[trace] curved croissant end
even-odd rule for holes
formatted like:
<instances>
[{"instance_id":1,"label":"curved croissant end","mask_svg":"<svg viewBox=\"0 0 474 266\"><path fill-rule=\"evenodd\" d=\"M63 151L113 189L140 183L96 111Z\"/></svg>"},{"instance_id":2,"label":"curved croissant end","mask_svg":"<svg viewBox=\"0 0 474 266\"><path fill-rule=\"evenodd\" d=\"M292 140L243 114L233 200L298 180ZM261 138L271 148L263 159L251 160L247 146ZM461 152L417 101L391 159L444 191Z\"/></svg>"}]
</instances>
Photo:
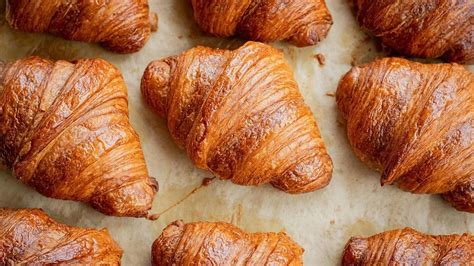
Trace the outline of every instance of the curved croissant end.
<instances>
[{"instance_id":1,"label":"curved croissant end","mask_svg":"<svg viewBox=\"0 0 474 266\"><path fill-rule=\"evenodd\" d=\"M303 265L302 257L304 250L296 243L284 233L247 233L236 227L230 224L219 222L201 222L185 224L181 221L176 221L165 229L161 235L154 243L152 249L152 264L156 266L181 265L285 265Z\"/></svg>"},{"instance_id":2,"label":"curved croissant end","mask_svg":"<svg viewBox=\"0 0 474 266\"><path fill-rule=\"evenodd\" d=\"M223 37L229 37L237 35L249 40L268 42L280 40L286 40L297 46L307 46L314 45L326 37L333 22L329 11L324 0L292 0L286 1L264 0L244 0L240 1L228 0L192 0L195 18L200 27L206 32L213 35Z\"/></svg>"},{"instance_id":3,"label":"curved croissant end","mask_svg":"<svg viewBox=\"0 0 474 266\"><path fill-rule=\"evenodd\" d=\"M347 129L350 142L357 156L370 166L383 172L382 179L383 184L397 183L402 189L415 193L443 194L459 210L474 212L474 123L474 75L461 66L454 64L423 64L397 58L387 58L365 65L355 67L342 78L337 91L337 104L347 122Z\"/></svg>"},{"instance_id":4,"label":"curved croissant end","mask_svg":"<svg viewBox=\"0 0 474 266\"><path fill-rule=\"evenodd\" d=\"M412 0L395 1L391 0L354 0L358 11L358 19L360 24L382 40L384 44L405 55L427 58L435 58L442 57L449 61L462 63L473 62L474 58L474 7L474 1L444 1L430 0L426 1Z\"/></svg>"},{"instance_id":5,"label":"curved croissant end","mask_svg":"<svg viewBox=\"0 0 474 266\"><path fill-rule=\"evenodd\" d=\"M346 246L343 254L342 265L471 265L474 261L474 237L469 234L457 235L431 236L420 233L410 228L404 228L406 229L389 231L366 238L358 237L352 237Z\"/></svg>"},{"instance_id":6,"label":"curved croissant end","mask_svg":"<svg viewBox=\"0 0 474 266\"><path fill-rule=\"evenodd\" d=\"M50 33L70 40L99 43L105 48L117 53L131 53L139 51L149 39L152 31L157 31L157 14L149 12L148 0L106 0L84 1L54 0L7 0L6 17L8 22L12 28L27 32Z\"/></svg>"},{"instance_id":7,"label":"curved croissant end","mask_svg":"<svg viewBox=\"0 0 474 266\"><path fill-rule=\"evenodd\" d=\"M229 179L236 184L247 185L257 185L271 182L275 187L290 193L300 193L312 191L324 187L329 183L332 172L332 163L319 132L315 119L301 96L289 65L280 52L270 46L257 43L249 43L234 51L222 50L200 47L192 49L180 55L151 63L146 70L142 80L142 93L147 103L160 115L168 119L168 126L171 134L179 146L185 149L197 167L209 170L222 179Z\"/></svg>"},{"instance_id":8,"label":"curved croissant end","mask_svg":"<svg viewBox=\"0 0 474 266\"><path fill-rule=\"evenodd\" d=\"M106 229L102 230L87 229L72 227L58 223L46 215L42 210L34 209L27 209L17 210L0 208L0 265L62 265L66 264L71 265L119 265L123 252L110 236Z\"/></svg>"},{"instance_id":9,"label":"curved croissant end","mask_svg":"<svg viewBox=\"0 0 474 266\"><path fill-rule=\"evenodd\" d=\"M105 214L119 216L146 216L157 190L157 182L148 175L138 136L129 123L127 92L124 82L119 71L107 62L99 59L91 60L81 60L73 64L63 61L54 62L35 57L31 57L7 65L1 75L0 86L0 162L11 169L16 177L46 196L54 198L86 202Z\"/></svg>"}]
</instances>

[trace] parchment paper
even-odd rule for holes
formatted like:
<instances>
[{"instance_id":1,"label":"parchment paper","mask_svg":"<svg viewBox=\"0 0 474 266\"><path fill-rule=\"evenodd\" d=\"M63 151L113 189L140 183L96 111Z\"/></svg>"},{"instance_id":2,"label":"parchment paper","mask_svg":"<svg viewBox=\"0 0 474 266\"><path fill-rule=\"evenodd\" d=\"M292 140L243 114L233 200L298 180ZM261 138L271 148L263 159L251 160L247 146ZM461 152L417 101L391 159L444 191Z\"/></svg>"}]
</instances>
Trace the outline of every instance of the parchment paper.
<instances>
[{"instance_id":1,"label":"parchment paper","mask_svg":"<svg viewBox=\"0 0 474 266\"><path fill-rule=\"evenodd\" d=\"M106 226L124 250L123 265L149 265L151 245L166 225L177 219L182 219L187 222L202 220L231 222L248 231L285 231L306 249L304 257L306 265L339 265L342 249L351 235L369 235L390 229L408 226L431 234L474 232L474 216L457 211L437 196L421 195L411 195L392 186L381 188L379 181L380 174L371 170L358 160L349 147L344 128L338 121L335 98L325 95L336 90L339 79L354 63L367 62L381 53L376 52L374 43L359 27L346 0L327 0L335 21L328 38L317 46L302 49L279 43L274 45L282 49L293 67L303 95L316 116L326 144L335 164L333 179L328 188L316 192L297 196L288 195L268 186L256 187L241 187L225 181L215 181L210 185L202 188L154 222L143 219L107 217L83 204L46 198L21 183L6 172L0 172L0 206L9 207L42 208L59 221L78 226L101 228ZM173 205L201 184L202 179L211 175L194 167L184 152L175 145L169 135L165 122L152 113L142 100L139 89L140 79L145 68L150 61L179 53L196 45L206 45L214 47L236 47L244 42L237 40L225 40L206 37L197 27L193 20L190 6L187 0L150 0L152 10L158 13L160 18L159 29L141 52L129 55L117 55L108 52L97 45L67 41L43 34L29 34L12 31L2 18L0 28L0 60L14 60L33 54L55 59L65 59L70 60L87 57L103 57L121 69L128 86L131 122L140 135L150 174L158 179L161 186L151 213L157 213ZM326 65L322 68L314 57L318 52L326 56Z\"/></svg>"}]
</instances>

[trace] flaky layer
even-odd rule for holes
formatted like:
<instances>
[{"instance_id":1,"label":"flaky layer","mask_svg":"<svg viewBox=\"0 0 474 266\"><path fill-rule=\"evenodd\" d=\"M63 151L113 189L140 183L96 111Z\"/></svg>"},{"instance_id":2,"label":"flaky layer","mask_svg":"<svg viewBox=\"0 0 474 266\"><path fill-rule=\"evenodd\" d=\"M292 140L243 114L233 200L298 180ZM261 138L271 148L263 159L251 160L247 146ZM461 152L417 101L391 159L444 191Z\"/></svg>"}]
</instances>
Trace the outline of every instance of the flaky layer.
<instances>
[{"instance_id":1,"label":"flaky layer","mask_svg":"<svg viewBox=\"0 0 474 266\"><path fill-rule=\"evenodd\" d=\"M324 187L329 183L332 172L332 162L327 152L313 115L301 96L289 65L284 59L282 53L267 45L249 42L239 49L232 51L200 47L189 50L180 55L151 63L144 74L142 82L142 92L147 103L159 114L167 119L169 131L178 145L186 150L189 156L198 167L209 170L222 179L228 179L235 183L243 185L255 185L270 183L280 189L290 193L298 193L307 192Z\"/></svg>"},{"instance_id":2,"label":"flaky layer","mask_svg":"<svg viewBox=\"0 0 474 266\"><path fill-rule=\"evenodd\" d=\"M304 250L284 233L257 233L249 234L230 224L219 222L214 223L208 222L201 222L185 224L181 221L177 221L167 227L158 239L154 242L152 250L152 264L165 266L170 265L303 265L302 256Z\"/></svg>"},{"instance_id":3,"label":"flaky layer","mask_svg":"<svg viewBox=\"0 0 474 266\"><path fill-rule=\"evenodd\" d=\"M389 231L366 238L360 237L352 237L346 246L343 254L342 265L469 265L474 264L474 238L471 234L437 236L433 236L420 233L410 228L406 228L402 230Z\"/></svg>"},{"instance_id":4,"label":"flaky layer","mask_svg":"<svg viewBox=\"0 0 474 266\"><path fill-rule=\"evenodd\" d=\"M397 183L402 189L415 193L443 194L458 210L474 212L474 82L474 75L461 66L454 64L423 64L397 58L385 58L366 65L355 67L342 78L337 91L337 102L343 116L347 121L347 131L350 142L357 156L371 167L382 171L382 184Z\"/></svg>"},{"instance_id":5,"label":"flaky layer","mask_svg":"<svg viewBox=\"0 0 474 266\"><path fill-rule=\"evenodd\" d=\"M246 39L256 41L271 42L279 40L286 40L297 46L305 46L314 45L326 37L332 24L332 18L324 0L289 0L285 1L267 0L243 0L239 1L229 0L191 0L196 21L204 31L213 35L224 37L228 37L237 35Z\"/></svg>"},{"instance_id":6,"label":"flaky layer","mask_svg":"<svg viewBox=\"0 0 474 266\"><path fill-rule=\"evenodd\" d=\"M401 1L389 0L354 0L358 11L358 19L362 26L381 39L383 43L403 54L418 57L436 58L441 57L452 62L466 63L474 61L474 2L469 0L422 0L405 0Z\"/></svg>"},{"instance_id":7,"label":"flaky layer","mask_svg":"<svg viewBox=\"0 0 474 266\"><path fill-rule=\"evenodd\" d=\"M39 32L50 33L71 40L99 43L109 50L119 53L130 53L139 51L145 44L149 38L152 30L157 30L157 18L155 13L149 14L148 0L102 0L80 1L58 0L7 0L6 18L9 24L15 29L30 32Z\"/></svg>"},{"instance_id":8,"label":"flaky layer","mask_svg":"<svg viewBox=\"0 0 474 266\"><path fill-rule=\"evenodd\" d=\"M4 67L0 82L0 159L2 163L11 169L16 177L46 196L54 198L86 202L105 214L120 216L146 216L157 190L157 182L148 175L138 135L129 124L127 94L125 84L118 70L104 60L81 60L73 64L63 61L54 62L35 57L17 61Z\"/></svg>"},{"instance_id":9,"label":"flaky layer","mask_svg":"<svg viewBox=\"0 0 474 266\"><path fill-rule=\"evenodd\" d=\"M43 211L35 209L29 209L17 210L0 208L0 265L7 265L108 265L119 265L123 252L110 236L107 230L100 230L77 228L57 223L46 215Z\"/></svg>"}]
</instances>

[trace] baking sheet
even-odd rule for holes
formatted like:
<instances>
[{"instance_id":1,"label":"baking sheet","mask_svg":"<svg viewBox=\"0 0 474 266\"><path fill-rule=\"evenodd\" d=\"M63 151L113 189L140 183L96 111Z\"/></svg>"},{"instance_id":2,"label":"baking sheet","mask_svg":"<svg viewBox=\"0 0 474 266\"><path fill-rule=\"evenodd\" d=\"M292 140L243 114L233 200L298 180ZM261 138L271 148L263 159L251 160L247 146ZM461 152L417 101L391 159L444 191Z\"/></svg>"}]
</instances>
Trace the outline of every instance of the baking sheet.
<instances>
[{"instance_id":1,"label":"baking sheet","mask_svg":"<svg viewBox=\"0 0 474 266\"><path fill-rule=\"evenodd\" d=\"M152 60L179 53L196 45L206 45L214 47L238 47L243 41L210 38L201 33L193 21L191 8L187 0L150 0L152 10L158 13L160 18L159 29L141 52L130 55L118 55L107 52L98 45L73 42L41 34L29 34L12 31L6 24L2 13L0 23L0 60L14 60L33 54L54 59L75 59L87 57L103 57L121 69L128 86L131 121L141 138L150 174L158 179L161 186L151 213L157 213L174 206L158 220L153 222L142 219L107 217L83 204L46 198L22 184L6 172L0 172L0 206L9 207L42 208L59 221L78 226L102 228L106 226L124 250L123 265L149 265L151 244L166 225L177 219L182 219L187 222L202 220L231 222L249 231L286 231L305 248L304 260L307 265L339 265L342 249L351 235L370 235L385 230L408 226L429 233L438 234L474 232L474 220L472 215L456 211L437 196L413 195L401 191L394 187L379 187L379 174L369 169L356 158L349 147L344 128L340 125L334 97L325 94L335 92L340 77L351 67L351 63L367 62L381 54L376 51L374 43L358 26L346 0L331 0L327 1L334 18L335 23L327 39L317 46L302 49L279 43L273 45L283 50L294 69L296 78L306 101L314 112L335 167L332 183L326 189L303 195L287 195L269 186L256 187L242 187L223 181L216 181L206 187L202 187L178 205L173 206L200 185L203 178L210 177L210 173L196 169L185 154L173 142L167 130L165 122L152 113L142 101L139 89L141 76L147 64ZM322 68L314 57L318 52L326 56L326 65Z\"/></svg>"}]
</instances>

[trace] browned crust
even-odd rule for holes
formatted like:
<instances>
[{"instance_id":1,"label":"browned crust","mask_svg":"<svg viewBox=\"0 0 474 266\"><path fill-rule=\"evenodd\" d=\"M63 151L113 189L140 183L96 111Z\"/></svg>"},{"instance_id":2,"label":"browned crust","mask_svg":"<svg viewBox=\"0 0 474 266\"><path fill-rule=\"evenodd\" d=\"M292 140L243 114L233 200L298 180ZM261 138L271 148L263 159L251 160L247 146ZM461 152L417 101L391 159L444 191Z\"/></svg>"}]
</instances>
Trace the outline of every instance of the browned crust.
<instances>
[{"instance_id":1,"label":"browned crust","mask_svg":"<svg viewBox=\"0 0 474 266\"><path fill-rule=\"evenodd\" d=\"M357 16L361 25L376 36L380 38L383 43L402 54L411 56L427 58L436 58L441 57L448 61L462 63L472 63L474 59L474 2L463 0L448 1L430 0L405 0L401 1L387 0L354 0L358 12Z\"/></svg>"},{"instance_id":2,"label":"browned crust","mask_svg":"<svg viewBox=\"0 0 474 266\"><path fill-rule=\"evenodd\" d=\"M152 202L158 188L156 181L148 175L138 135L129 123L127 92L124 81L119 71L106 61L98 59L80 60L73 64L65 61L54 62L36 57L30 57L8 65L0 82L0 155L0 161L13 170L13 174L23 182L33 187L43 195L54 198L86 202L107 215L144 217L152 206Z\"/></svg>"},{"instance_id":3,"label":"browned crust","mask_svg":"<svg viewBox=\"0 0 474 266\"><path fill-rule=\"evenodd\" d=\"M47 0L7 0L6 17L11 27L18 30L29 32L51 33L66 39L100 44L107 49L117 53L131 53L139 51L145 44L153 31L157 30L158 19L155 13L149 13L148 0L107 0L85 1Z\"/></svg>"},{"instance_id":4,"label":"browned crust","mask_svg":"<svg viewBox=\"0 0 474 266\"><path fill-rule=\"evenodd\" d=\"M34 209L21 209L17 210L0 208L0 265L119 265L123 251L113 240L106 229L100 230L78 228L60 224L47 216L42 210Z\"/></svg>"},{"instance_id":5,"label":"browned crust","mask_svg":"<svg viewBox=\"0 0 474 266\"><path fill-rule=\"evenodd\" d=\"M347 244L344 250L342 260L342 265L356 265L360 266L365 265L470 265L474 263L474 238L471 234L434 236L423 234L410 228L404 228L406 229L389 231L366 238L360 237L352 237Z\"/></svg>"},{"instance_id":6,"label":"browned crust","mask_svg":"<svg viewBox=\"0 0 474 266\"><path fill-rule=\"evenodd\" d=\"M269 183L288 193L300 193L312 191L324 187L329 183L332 172L332 162L328 154L313 115L301 96L289 65L284 59L282 53L268 45L250 42L236 50L232 51L200 47L189 50L180 55L150 63L143 76L141 89L146 102L161 116L167 118L170 132L177 144L186 150L189 156L198 167L209 170L222 179L228 179L237 184L246 185L257 185Z\"/></svg>"},{"instance_id":7,"label":"browned crust","mask_svg":"<svg viewBox=\"0 0 474 266\"><path fill-rule=\"evenodd\" d=\"M154 243L152 249L152 264L157 266L178 265L295 265L303 265L302 257L304 250L284 233L247 233L236 227L230 224L219 222L200 222L185 224L181 221L176 221L168 226Z\"/></svg>"},{"instance_id":8,"label":"browned crust","mask_svg":"<svg viewBox=\"0 0 474 266\"><path fill-rule=\"evenodd\" d=\"M474 130L473 126L474 116L474 75L458 64L421 64L398 58L385 58L368 64L352 68L342 79L337 90L337 102L342 115L347 121L347 131L349 140L357 156L368 165L382 172L382 184L398 184L400 188L415 193L443 194L458 210L474 212L474 149L473 140Z\"/></svg>"},{"instance_id":9,"label":"browned crust","mask_svg":"<svg viewBox=\"0 0 474 266\"><path fill-rule=\"evenodd\" d=\"M324 0L292 0L286 1L264 0L244 0L240 1L228 0L192 0L191 2L194 9L194 15L197 22L204 31L213 35L223 37L239 36L245 39L256 41L271 42L279 40L285 40L297 46L308 46L316 44L326 37L333 22L329 11Z\"/></svg>"}]
</instances>

